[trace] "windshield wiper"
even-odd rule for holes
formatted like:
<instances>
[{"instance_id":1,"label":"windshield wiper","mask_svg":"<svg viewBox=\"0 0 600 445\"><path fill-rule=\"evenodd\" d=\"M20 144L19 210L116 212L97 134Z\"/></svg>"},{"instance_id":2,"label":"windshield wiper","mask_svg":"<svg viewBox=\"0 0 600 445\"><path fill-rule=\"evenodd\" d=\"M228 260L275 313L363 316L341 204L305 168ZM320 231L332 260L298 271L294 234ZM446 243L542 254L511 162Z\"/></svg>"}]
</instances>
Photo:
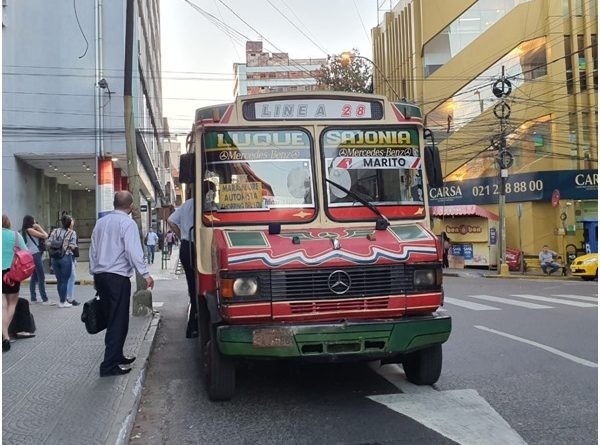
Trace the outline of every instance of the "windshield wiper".
<instances>
[{"instance_id":1,"label":"windshield wiper","mask_svg":"<svg viewBox=\"0 0 600 445\"><path fill-rule=\"evenodd\" d=\"M368 208L374 213L378 216L376 223L375 230L386 230L390 225L389 221L385 215L383 215L377 207L356 193L333 181L328 178L324 178L326 182L336 187L349 195Z\"/></svg>"}]
</instances>

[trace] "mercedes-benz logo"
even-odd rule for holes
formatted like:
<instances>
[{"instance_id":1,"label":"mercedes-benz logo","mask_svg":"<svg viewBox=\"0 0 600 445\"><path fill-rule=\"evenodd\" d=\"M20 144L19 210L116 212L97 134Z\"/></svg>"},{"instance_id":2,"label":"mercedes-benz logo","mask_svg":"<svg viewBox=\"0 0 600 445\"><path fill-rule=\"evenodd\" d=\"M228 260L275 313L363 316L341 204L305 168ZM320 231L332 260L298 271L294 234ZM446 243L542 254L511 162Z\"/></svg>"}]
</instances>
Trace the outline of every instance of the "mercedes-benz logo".
<instances>
[{"instance_id":1,"label":"mercedes-benz logo","mask_svg":"<svg viewBox=\"0 0 600 445\"><path fill-rule=\"evenodd\" d=\"M339 295L344 294L350 289L351 285L351 279L348 273L342 270L336 270L329 275L328 280L328 286L330 290L334 293Z\"/></svg>"}]
</instances>

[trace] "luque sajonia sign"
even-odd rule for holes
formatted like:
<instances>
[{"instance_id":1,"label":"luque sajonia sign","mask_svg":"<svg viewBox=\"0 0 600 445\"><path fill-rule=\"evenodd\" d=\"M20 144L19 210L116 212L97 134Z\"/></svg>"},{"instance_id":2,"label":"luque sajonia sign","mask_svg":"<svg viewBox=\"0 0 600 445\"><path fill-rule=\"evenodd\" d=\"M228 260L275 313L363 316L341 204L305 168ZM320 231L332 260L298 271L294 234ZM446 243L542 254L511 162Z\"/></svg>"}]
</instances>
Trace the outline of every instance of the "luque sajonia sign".
<instances>
[{"instance_id":1,"label":"luque sajonia sign","mask_svg":"<svg viewBox=\"0 0 600 445\"><path fill-rule=\"evenodd\" d=\"M598 170L563 170L561 171L547 171L509 175L506 185L506 202L545 201L551 202L552 192L556 189L560 191L561 199L596 200L598 193ZM499 195L499 178L495 176L460 181L446 182L442 188L430 188L429 193L429 205L463 205L471 204L480 205L497 203Z\"/></svg>"}]
</instances>

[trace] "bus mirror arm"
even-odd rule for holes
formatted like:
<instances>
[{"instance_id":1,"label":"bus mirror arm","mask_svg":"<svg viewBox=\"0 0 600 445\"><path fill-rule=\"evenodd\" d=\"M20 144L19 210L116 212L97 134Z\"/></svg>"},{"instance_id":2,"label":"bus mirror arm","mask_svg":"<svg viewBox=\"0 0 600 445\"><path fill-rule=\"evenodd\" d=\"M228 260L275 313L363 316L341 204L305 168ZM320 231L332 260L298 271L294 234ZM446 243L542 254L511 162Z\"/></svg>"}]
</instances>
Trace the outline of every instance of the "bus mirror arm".
<instances>
[{"instance_id":1,"label":"bus mirror arm","mask_svg":"<svg viewBox=\"0 0 600 445\"><path fill-rule=\"evenodd\" d=\"M358 194L327 178L325 178L325 181L341 190L351 196L359 202L364 205L372 211L378 216L376 223L375 230L386 230L390 225L389 221L385 215L383 215L377 207L362 197Z\"/></svg>"}]
</instances>

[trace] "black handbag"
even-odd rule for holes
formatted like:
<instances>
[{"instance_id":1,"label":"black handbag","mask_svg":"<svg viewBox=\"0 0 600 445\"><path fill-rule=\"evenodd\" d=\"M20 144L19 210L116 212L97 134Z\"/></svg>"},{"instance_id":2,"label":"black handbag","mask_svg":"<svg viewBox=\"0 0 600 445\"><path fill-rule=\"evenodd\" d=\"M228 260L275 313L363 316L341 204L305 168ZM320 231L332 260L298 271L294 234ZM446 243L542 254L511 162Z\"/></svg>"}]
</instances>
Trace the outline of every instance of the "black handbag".
<instances>
[{"instance_id":1,"label":"black handbag","mask_svg":"<svg viewBox=\"0 0 600 445\"><path fill-rule=\"evenodd\" d=\"M89 334L96 334L107 328L107 323L106 318L101 306L99 298L94 297L94 298L84 303L81 317L81 321L85 324L86 329Z\"/></svg>"}]
</instances>

